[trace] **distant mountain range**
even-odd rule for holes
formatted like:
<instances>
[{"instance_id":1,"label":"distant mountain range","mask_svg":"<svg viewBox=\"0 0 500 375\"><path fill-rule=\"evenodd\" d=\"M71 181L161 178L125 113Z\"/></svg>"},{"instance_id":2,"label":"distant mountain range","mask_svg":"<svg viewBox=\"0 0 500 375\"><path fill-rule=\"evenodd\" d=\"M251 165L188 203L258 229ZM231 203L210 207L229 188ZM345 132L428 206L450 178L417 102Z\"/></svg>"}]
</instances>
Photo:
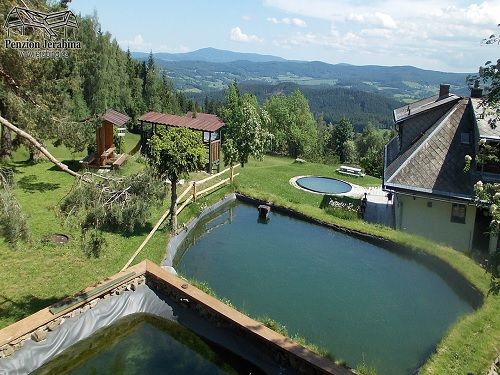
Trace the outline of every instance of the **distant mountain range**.
<instances>
[{"instance_id":1,"label":"distant mountain range","mask_svg":"<svg viewBox=\"0 0 500 375\"><path fill-rule=\"evenodd\" d=\"M213 48L204 48L196 51L185 53L154 53L155 60L173 81L175 86L182 91L197 93L224 89L228 83L235 80L239 83L248 82L259 82L273 84L288 82L311 86L322 85L355 89L373 93L378 93L405 102L413 101L437 93L440 82L451 84L451 92L467 96L466 73L451 73L420 69L412 66L378 66L374 65L358 66L346 64L332 64L316 61L294 61L275 56L227 51ZM147 59L148 53L132 53L136 59Z\"/></svg>"},{"instance_id":2,"label":"distant mountain range","mask_svg":"<svg viewBox=\"0 0 500 375\"><path fill-rule=\"evenodd\" d=\"M224 63L236 61L266 62L271 61L286 61L286 59L280 57L269 55L265 55L253 53L243 53L224 50L208 47L185 53L155 53L154 55L155 59L165 61L201 61L219 63ZM132 52L132 57L139 59L144 59L148 57L150 53L136 52Z\"/></svg>"},{"instance_id":3,"label":"distant mountain range","mask_svg":"<svg viewBox=\"0 0 500 375\"><path fill-rule=\"evenodd\" d=\"M392 122L392 109L403 104L436 94L439 90L439 83L450 83L450 91L459 95L469 95L469 90L466 83L467 73L451 73L420 69L412 66L378 66L374 65L358 66L346 64L332 64L316 61L299 61L287 60L276 56L234 52L212 48L204 48L196 51L185 53L155 53L154 57L157 64L173 82L175 87L201 103L206 95L210 98L222 98L224 90L230 82L236 81L243 90L252 92L263 101L270 93L281 92L287 93L298 88L308 97L311 109L316 113L324 113L326 121L337 121L340 116L346 116L352 119L360 127L369 120L381 126L389 126ZM148 53L133 53L133 57L140 60L148 59Z\"/></svg>"}]
</instances>

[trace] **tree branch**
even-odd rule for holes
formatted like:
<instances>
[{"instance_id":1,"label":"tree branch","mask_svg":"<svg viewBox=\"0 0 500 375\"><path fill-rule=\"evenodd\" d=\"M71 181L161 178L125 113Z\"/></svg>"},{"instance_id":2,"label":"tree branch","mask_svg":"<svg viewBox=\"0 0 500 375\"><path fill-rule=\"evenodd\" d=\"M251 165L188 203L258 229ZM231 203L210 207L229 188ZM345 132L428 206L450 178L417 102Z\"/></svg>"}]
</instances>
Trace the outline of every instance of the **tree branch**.
<instances>
[{"instance_id":1,"label":"tree branch","mask_svg":"<svg viewBox=\"0 0 500 375\"><path fill-rule=\"evenodd\" d=\"M87 182L91 182L79 173L73 171L66 165L58 160L38 141L32 136L28 133L20 129L12 124L4 118L0 116L0 123L7 128L28 141L45 156L53 163L63 171L73 176L81 179Z\"/></svg>"}]
</instances>

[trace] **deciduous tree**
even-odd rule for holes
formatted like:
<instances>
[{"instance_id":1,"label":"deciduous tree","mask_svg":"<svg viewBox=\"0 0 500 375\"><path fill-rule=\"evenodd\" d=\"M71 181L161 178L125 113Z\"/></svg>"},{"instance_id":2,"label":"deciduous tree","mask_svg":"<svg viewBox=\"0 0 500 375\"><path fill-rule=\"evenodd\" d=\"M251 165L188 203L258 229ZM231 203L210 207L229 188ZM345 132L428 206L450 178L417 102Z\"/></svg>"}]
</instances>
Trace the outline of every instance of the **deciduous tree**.
<instances>
[{"instance_id":1,"label":"deciduous tree","mask_svg":"<svg viewBox=\"0 0 500 375\"><path fill-rule=\"evenodd\" d=\"M155 171L157 176L163 179L168 178L171 183L170 223L173 231L177 229L177 184L179 179L191 172L202 169L206 161L206 152L205 148L201 142L198 134L186 128L171 128L161 131L152 137L149 142L150 150L148 157L148 161Z\"/></svg>"},{"instance_id":2,"label":"deciduous tree","mask_svg":"<svg viewBox=\"0 0 500 375\"><path fill-rule=\"evenodd\" d=\"M269 118L266 111L260 109L255 96L248 94L241 96L235 83L231 83L227 90L225 103L221 110L221 116L226 125L224 129L224 142L231 140L230 144L232 148L231 152L236 151L237 159L243 167L247 163L250 157L261 158L263 155L268 137L268 133L263 128L268 124ZM230 151L226 146L225 150Z\"/></svg>"}]
</instances>

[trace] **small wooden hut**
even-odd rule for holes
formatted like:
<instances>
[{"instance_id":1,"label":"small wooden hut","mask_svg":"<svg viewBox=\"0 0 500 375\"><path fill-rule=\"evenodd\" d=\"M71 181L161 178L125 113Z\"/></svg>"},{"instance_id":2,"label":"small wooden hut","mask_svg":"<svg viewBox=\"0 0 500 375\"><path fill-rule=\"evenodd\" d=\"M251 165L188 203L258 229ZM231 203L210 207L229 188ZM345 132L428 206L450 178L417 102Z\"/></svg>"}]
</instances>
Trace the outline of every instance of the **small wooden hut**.
<instances>
[{"instance_id":1,"label":"small wooden hut","mask_svg":"<svg viewBox=\"0 0 500 375\"><path fill-rule=\"evenodd\" d=\"M188 112L185 116L181 116L154 112L148 112L139 118L141 126L141 137L142 149L145 150L147 146L147 141L156 131L158 125L177 127L182 127L201 132L201 141L207 148L208 155L207 172L212 173L214 169L220 172L221 154L221 134L222 128L225 124L218 116L204 113L196 113Z\"/></svg>"},{"instance_id":2,"label":"small wooden hut","mask_svg":"<svg viewBox=\"0 0 500 375\"><path fill-rule=\"evenodd\" d=\"M118 127L118 130L124 133L125 129L125 125L130 119L128 116L116 111L112 109L108 109L101 117L101 125L96 130L96 152L90 154L80 162L86 167L103 168L119 168L127 159L127 154L116 154L116 148L114 144L114 126Z\"/></svg>"}]
</instances>

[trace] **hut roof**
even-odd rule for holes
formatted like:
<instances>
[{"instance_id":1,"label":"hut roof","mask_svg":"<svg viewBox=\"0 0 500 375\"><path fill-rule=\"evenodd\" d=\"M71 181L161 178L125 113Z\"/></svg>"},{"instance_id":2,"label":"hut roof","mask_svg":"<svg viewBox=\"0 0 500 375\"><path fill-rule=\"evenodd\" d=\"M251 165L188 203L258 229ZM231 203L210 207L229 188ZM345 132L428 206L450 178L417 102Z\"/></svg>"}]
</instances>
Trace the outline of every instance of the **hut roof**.
<instances>
[{"instance_id":1,"label":"hut roof","mask_svg":"<svg viewBox=\"0 0 500 375\"><path fill-rule=\"evenodd\" d=\"M116 111L112 109L108 109L102 116L101 119L109 122L117 126L121 126L128 122L131 119L128 116Z\"/></svg>"},{"instance_id":2,"label":"hut roof","mask_svg":"<svg viewBox=\"0 0 500 375\"><path fill-rule=\"evenodd\" d=\"M183 127L194 130L212 132L216 131L225 125L219 117L215 115L203 113L197 113L195 118L189 111L185 116L181 116L169 114L165 114L156 112L148 112L140 117L139 120L145 122L164 125L168 126Z\"/></svg>"}]
</instances>

